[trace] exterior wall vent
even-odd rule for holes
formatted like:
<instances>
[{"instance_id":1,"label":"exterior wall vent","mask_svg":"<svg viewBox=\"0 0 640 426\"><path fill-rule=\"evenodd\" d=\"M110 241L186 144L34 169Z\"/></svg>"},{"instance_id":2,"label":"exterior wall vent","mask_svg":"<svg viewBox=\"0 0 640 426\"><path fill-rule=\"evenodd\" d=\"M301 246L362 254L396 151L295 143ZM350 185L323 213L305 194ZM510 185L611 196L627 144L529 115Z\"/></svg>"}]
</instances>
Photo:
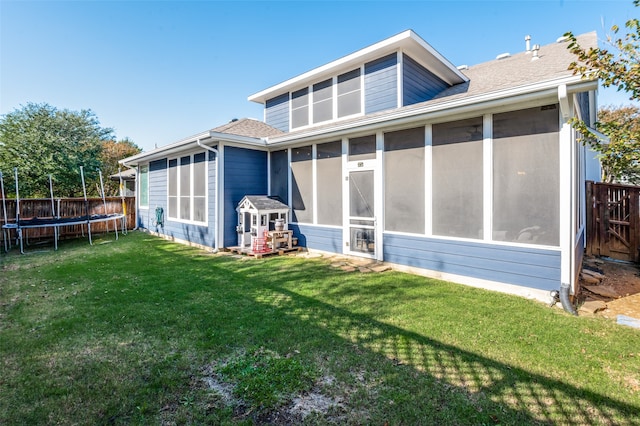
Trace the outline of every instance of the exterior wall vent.
<instances>
[{"instance_id":1,"label":"exterior wall vent","mask_svg":"<svg viewBox=\"0 0 640 426\"><path fill-rule=\"evenodd\" d=\"M496 58L498 60L509 58L511 56L510 53L501 53L503 54L499 54Z\"/></svg>"}]
</instances>

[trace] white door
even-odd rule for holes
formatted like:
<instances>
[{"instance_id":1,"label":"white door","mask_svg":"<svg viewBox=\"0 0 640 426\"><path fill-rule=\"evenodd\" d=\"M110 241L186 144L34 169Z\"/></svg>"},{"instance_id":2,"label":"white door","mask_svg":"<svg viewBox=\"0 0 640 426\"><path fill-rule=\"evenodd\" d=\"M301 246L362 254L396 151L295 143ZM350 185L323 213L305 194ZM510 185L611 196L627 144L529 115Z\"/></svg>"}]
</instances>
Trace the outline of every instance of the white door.
<instances>
[{"instance_id":1,"label":"white door","mask_svg":"<svg viewBox=\"0 0 640 426\"><path fill-rule=\"evenodd\" d=\"M375 171L372 167L368 168L360 167L355 170L349 170L348 177L348 229L346 251L349 254L367 257L376 258L376 243L375 188Z\"/></svg>"}]
</instances>

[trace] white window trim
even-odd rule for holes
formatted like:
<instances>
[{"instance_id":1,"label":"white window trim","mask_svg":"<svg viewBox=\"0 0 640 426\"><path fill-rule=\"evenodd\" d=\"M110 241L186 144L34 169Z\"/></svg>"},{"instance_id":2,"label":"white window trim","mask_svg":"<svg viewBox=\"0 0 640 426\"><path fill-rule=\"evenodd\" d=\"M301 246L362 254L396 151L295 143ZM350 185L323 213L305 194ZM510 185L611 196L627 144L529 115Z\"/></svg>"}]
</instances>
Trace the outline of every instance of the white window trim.
<instances>
[{"instance_id":1,"label":"white window trim","mask_svg":"<svg viewBox=\"0 0 640 426\"><path fill-rule=\"evenodd\" d=\"M149 192L150 188L149 187L149 182L150 166L151 165L147 164L145 165L141 165L140 168L140 174L142 177L142 169L146 167L146 176L147 198L147 203L148 204L144 205L140 203L141 199L140 195L142 194L142 179L140 179L138 186L138 192L137 197L139 205L138 207L141 209L149 210L150 201Z\"/></svg>"},{"instance_id":2,"label":"white window trim","mask_svg":"<svg viewBox=\"0 0 640 426\"><path fill-rule=\"evenodd\" d=\"M289 131L295 131L302 130L311 128L315 126L329 123L342 121L365 115L364 110L365 110L364 65L362 65L358 68L355 68L349 71L340 73L311 84L307 86L298 88L299 89L289 91ZM360 112L348 115L342 117L338 117L338 93L337 88L338 80L338 76L355 70L360 69L359 82L359 89L347 93L353 93L360 90ZM330 79L332 81L332 118L324 121L317 122L313 122L314 96L313 85ZM304 89L307 88L307 94L308 100L307 104L308 112L308 124L303 126L293 127L293 93Z\"/></svg>"},{"instance_id":3,"label":"white window trim","mask_svg":"<svg viewBox=\"0 0 640 426\"><path fill-rule=\"evenodd\" d=\"M167 219L176 222L204 226L208 226L209 208L208 204L209 198L209 161L208 154L205 150L204 152L196 152L169 158L167 160ZM177 192L176 199L176 212L171 212L169 208L169 175L168 171L169 167L169 163L173 160L177 160L177 168L181 167L180 159L187 156L190 158L189 167L190 191L189 199L190 203L190 219L183 219L179 218L180 204L180 182L181 176L179 168L177 173L176 188ZM205 184L204 207L204 221L199 221L193 220L194 212L194 201L196 197L194 194L194 156L203 153L205 156ZM175 216L170 215L175 214Z\"/></svg>"}]
</instances>

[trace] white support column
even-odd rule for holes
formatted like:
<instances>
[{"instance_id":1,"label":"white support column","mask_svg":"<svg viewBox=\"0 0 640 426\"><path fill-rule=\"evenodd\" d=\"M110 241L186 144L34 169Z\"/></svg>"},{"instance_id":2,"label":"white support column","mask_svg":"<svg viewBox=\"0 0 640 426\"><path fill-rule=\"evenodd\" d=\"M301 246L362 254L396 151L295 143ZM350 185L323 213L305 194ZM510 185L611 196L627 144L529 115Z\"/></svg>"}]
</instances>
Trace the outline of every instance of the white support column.
<instances>
[{"instance_id":1,"label":"white support column","mask_svg":"<svg viewBox=\"0 0 640 426\"><path fill-rule=\"evenodd\" d=\"M350 206L349 201L349 174L347 166L348 158L348 138L342 138L342 182L343 220L343 237L342 252L347 254L350 250L350 247L346 245L350 241L349 228L349 210Z\"/></svg>"},{"instance_id":2,"label":"white support column","mask_svg":"<svg viewBox=\"0 0 640 426\"><path fill-rule=\"evenodd\" d=\"M425 127L425 154L424 175L425 183L424 181L425 195L425 222L424 227L426 236L432 236L433 233L432 228L432 209L433 204L432 200L433 194L432 182L433 168L432 143L432 125L428 123Z\"/></svg>"},{"instance_id":3,"label":"white support column","mask_svg":"<svg viewBox=\"0 0 640 426\"><path fill-rule=\"evenodd\" d=\"M384 215L384 203L385 199L384 188L384 164L383 160L384 152L384 133L380 131L376 133L376 166L374 172L374 195L376 226L376 241L375 245L376 249L376 260L381 261L383 260L383 247Z\"/></svg>"},{"instance_id":4,"label":"white support column","mask_svg":"<svg viewBox=\"0 0 640 426\"><path fill-rule=\"evenodd\" d=\"M291 159L292 157L291 152L291 148L287 148L287 203L290 207L289 216L289 220L293 222L293 207L292 186L292 178Z\"/></svg>"},{"instance_id":5,"label":"white support column","mask_svg":"<svg viewBox=\"0 0 640 426\"><path fill-rule=\"evenodd\" d=\"M561 114L560 121L559 144L559 213L560 217L559 226L559 240L561 252L561 283L568 284L574 292L574 246L575 234L572 229L574 197L573 183L574 165L572 135L572 129L568 121L572 114L573 109L572 100L567 94L567 86L561 85L558 89L558 96Z\"/></svg>"},{"instance_id":6,"label":"white support column","mask_svg":"<svg viewBox=\"0 0 640 426\"><path fill-rule=\"evenodd\" d=\"M483 239L490 242L493 238L493 186L493 127L492 129L493 119L492 114L485 114L483 117L483 202Z\"/></svg>"},{"instance_id":7,"label":"white support column","mask_svg":"<svg viewBox=\"0 0 640 426\"><path fill-rule=\"evenodd\" d=\"M312 205L313 219L312 217L313 224L317 224L318 222L317 218L318 214L318 206L317 197L318 199L317 186L318 181L317 178L317 144L313 144L312 147L312 197L313 197L312 201Z\"/></svg>"}]
</instances>

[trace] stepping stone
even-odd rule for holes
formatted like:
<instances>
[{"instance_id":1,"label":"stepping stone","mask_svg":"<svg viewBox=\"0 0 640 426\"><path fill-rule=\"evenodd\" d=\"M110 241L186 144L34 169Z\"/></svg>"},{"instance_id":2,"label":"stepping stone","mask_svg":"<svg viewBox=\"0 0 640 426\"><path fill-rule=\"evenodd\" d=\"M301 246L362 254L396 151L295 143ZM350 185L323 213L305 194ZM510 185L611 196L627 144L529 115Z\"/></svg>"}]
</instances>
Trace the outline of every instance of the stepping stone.
<instances>
[{"instance_id":1,"label":"stepping stone","mask_svg":"<svg viewBox=\"0 0 640 426\"><path fill-rule=\"evenodd\" d=\"M371 267L370 269L375 272L379 273L391 270L391 267L387 265L378 265L380 266Z\"/></svg>"},{"instance_id":2,"label":"stepping stone","mask_svg":"<svg viewBox=\"0 0 640 426\"><path fill-rule=\"evenodd\" d=\"M616 298L621 297L620 296L614 288L605 286L586 286L585 284L584 288L593 293L605 297L614 298Z\"/></svg>"},{"instance_id":3,"label":"stepping stone","mask_svg":"<svg viewBox=\"0 0 640 426\"><path fill-rule=\"evenodd\" d=\"M586 301L581 307L580 305L579 311L588 313L593 314L601 310L603 310L607 308L607 304L601 301Z\"/></svg>"},{"instance_id":4,"label":"stepping stone","mask_svg":"<svg viewBox=\"0 0 640 426\"><path fill-rule=\"evenodd\" d=\"M346 272L352 272L356 270L356 268L352 266L348 265L343 265L345 266L341 266L340 269Z\"/></svg>"}]
</instances>

